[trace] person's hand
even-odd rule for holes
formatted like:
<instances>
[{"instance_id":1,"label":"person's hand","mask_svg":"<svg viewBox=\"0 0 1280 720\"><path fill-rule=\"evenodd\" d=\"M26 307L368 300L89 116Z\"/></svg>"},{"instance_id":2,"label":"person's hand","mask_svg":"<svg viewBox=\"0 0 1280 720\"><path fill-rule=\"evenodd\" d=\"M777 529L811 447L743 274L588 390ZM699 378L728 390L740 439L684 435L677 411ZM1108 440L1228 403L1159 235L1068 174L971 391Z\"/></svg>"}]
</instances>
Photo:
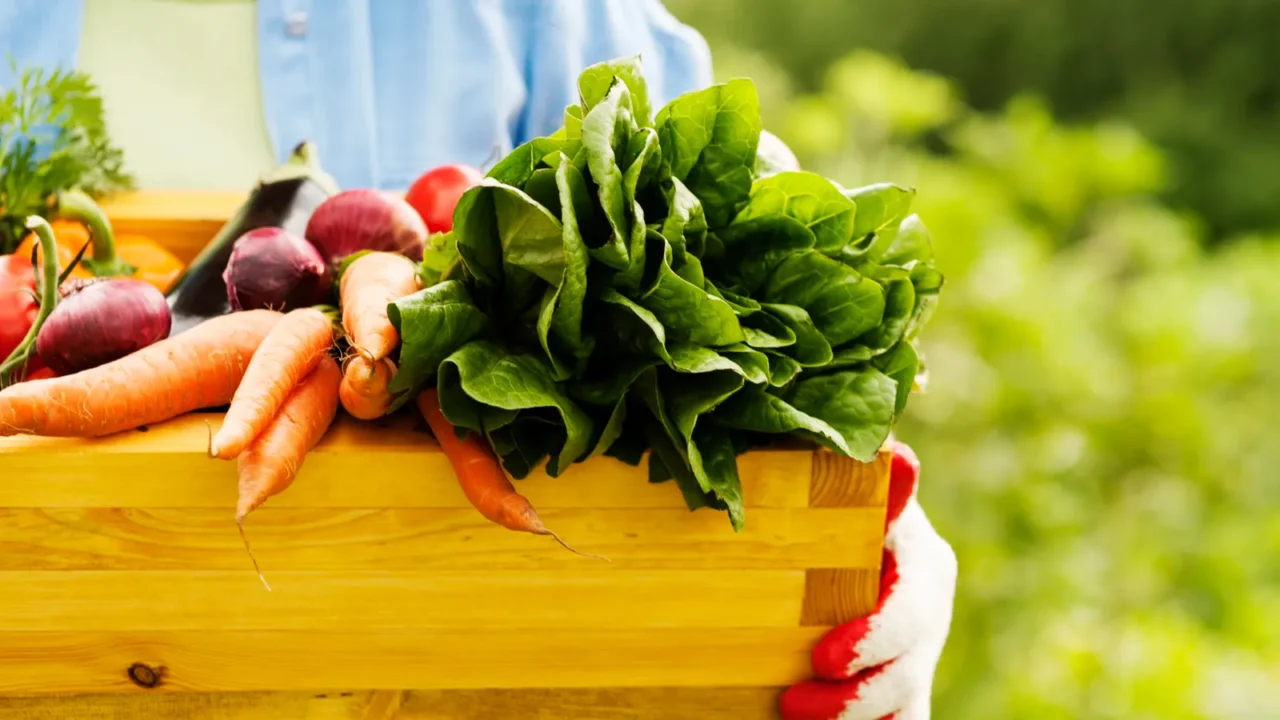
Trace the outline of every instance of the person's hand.
<instances>
[{"instance_id":1,"label":"person's hand","mask_svg":"<svg viewBox=\"0 0 1280 720\"><path fill-rule=\"evenodd\" d=\"M950 545L937 534L915 498L920 466L911 448L894 441L887 514L887 529L879 600L872 614L832 629L819 642L811 655L815 678L790 687L782 695L779 702L782 720L929 720L933 674L949 633L958 564Z\"/></svg>"}]
</instances>

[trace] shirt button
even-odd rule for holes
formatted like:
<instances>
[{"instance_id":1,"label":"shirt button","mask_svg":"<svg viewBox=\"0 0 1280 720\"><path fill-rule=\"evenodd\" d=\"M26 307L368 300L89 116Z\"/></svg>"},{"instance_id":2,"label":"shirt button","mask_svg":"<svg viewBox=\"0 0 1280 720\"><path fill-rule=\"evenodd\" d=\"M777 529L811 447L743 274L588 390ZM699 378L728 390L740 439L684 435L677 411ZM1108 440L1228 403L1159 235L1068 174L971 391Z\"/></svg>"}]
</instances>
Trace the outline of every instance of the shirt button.
<instances>
[{"instance_id":1,"label":"shirt button","mask_svg":"<svg viewBox=\"0 0 1280 720\"><path fill-rule=\"evenodd\" d=\"M308 22L308 17L305 12L299 11L293 13L287 18L286 25L286 31L288 36L295 38L301 38L306 35Z\"/></svg>"}]
</instances>

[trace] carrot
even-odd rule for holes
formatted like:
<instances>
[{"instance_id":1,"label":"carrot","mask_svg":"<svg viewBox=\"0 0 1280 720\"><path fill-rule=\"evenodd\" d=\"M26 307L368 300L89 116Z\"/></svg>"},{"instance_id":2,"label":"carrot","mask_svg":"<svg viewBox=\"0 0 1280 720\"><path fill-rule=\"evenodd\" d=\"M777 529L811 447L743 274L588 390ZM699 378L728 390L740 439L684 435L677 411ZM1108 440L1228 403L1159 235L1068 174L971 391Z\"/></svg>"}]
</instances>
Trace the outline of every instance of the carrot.
<instances>
[{"instance_id":1,"label":"carrot","mask_svg":"<svg viewBox=\"0 0 1280 720\"><path fill-rule=\"evenodd\" d=\"M399 336L387 315L387 305L420 289L414 263L402 255L386 252L372 252L358 258L344 271L339 285L342 310L342 324L349 341L356 350L374 362L387 357L399 343Z\"/></svg>"},{"instance_id":2,"label":"carrot","mask_svg":"<svg viewBox=\"0 0 1280 720\"><path fill-rule=\"evenodd\" d=\"M271 589L258 566L244 531L244 519L269 498L284 491L291 485L304 462L306 455L324 435L334 420L338 405L338 386L341 374L336 361L323 355L317 366L288 395L278 413L238 458L237 465L239 483L236 522L243 542L257 573L267 590Z\"/></svg>"},{"instance_id":3,"label":"carrot","mask_svg":"<svg viewBox=\"0 0 1280 720\"><path fill-rule=\"evenodd\" d=\"M419 395L416 401L419 409L444 453L451 463L461 487L468 500L485 518L508 529L552 537L562 546L574 553L606 560L600 556L581 553L570 546L558 535L546 527L529 501L518 493L506 475L491 448L478 434L470 433L463 439L458 438L454 427L447 419L440 408L437 389L428 389Z\"/></svg>"},{"instance_id":4,"label":"carrot","mask_svg":"<svg viewBox=\"0 0 1280 720\"><path fill-rule=\"evenodd\" d=\"M331 320L323 313L313 308L304 308L287 313L266 337L244 373L243 379L235 392L221 427L210 443L209 454L214 457L228 459L238 456L270 423L295 386L317 366L333 346L333 328Z\"/></svg>"},{"instance_id":5,"label":"carrot","mask_svg":"<svg viewBox=\"0 0 1280 720\"><path fill-rule=\"evenodd\" d=\"M238 457L239 495L236 513L237 523L242 523L247 515L260 506L269 498L287 489L303 464L306 454L321 438L333 422L338 406L338 388L341 374L337 364L332 358L324 356L313 371L293 389L268 425Z\"/></svg>"},{"instance_id":6,"label":"carrot","mask_svg":"<svg viewBox=\"0 0 1280 720\"><path fill-rule=\"evenodd\" d=\"M67 376L19 383L0 392L0 436L23 434L68 437L90 437L106 435L163 421L188 412L228 404L257 349L282 315L264 309L211 318L186 333L160 341L116 361Z\"/></svg>"},{"instance_id":7,"label":"carrot","mask_svg":"<svg viewBox=\"0 0 1280 720\"><path fill-rule=\"evenodd\" d=\"M393 398L387 387L396 371L396 365L389 359L383 359L372 365L363 355L353 355L344 362L343 376L339 391L339 396L342 405L351 416L363 420L372 420L386 415L390 408Z\"/></svg>"}]
</instances>

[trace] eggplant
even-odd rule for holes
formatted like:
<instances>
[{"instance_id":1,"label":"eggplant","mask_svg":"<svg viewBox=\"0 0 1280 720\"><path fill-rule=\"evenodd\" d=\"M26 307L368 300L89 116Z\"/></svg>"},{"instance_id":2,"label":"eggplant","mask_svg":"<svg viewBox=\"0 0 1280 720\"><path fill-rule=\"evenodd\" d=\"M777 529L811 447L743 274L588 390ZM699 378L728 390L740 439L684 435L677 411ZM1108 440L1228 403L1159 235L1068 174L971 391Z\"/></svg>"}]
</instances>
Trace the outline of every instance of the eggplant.
<instances>
[{"instance_id":1,"label":"eggplant","mask_svg":"<svg viewBox=\"0 0 1280 720\"><path fill-rule=\"evenodd\" d=\"M276 227L302 237L313 213L323 202L339 192L336 182L321 169L315 147L310 141L304 141L295 148L286 162L261 179L244 203L172 285L166 297L172 316L171 337L193 328L205 320L232 312L226 284L223 276L237 240L246 233L259 228Z\"/></svg>"}]
</instances>

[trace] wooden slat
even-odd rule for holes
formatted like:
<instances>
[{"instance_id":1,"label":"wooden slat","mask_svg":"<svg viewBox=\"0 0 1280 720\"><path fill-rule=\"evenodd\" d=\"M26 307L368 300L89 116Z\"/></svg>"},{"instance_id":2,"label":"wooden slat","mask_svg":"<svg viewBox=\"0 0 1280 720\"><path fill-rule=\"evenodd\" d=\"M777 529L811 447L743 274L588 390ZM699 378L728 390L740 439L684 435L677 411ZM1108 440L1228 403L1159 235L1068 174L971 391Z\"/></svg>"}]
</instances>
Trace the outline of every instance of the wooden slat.
<instances>
[{"instance_id":1,"label":"wooden slat","mask_svg":"<svg viewBox=\"0 0 1280 720\"><path fill-rule=\"evenodd\" d=\"M0 438L0 507L233 507L236 488L234 464L207 458L208 420L216 429L222 418L217 414L194 414L138 431L93 440L23 437ZM291 489L270 501L272 507L376 508L381 507L468 507L447 460L429 435L419 432L402 417L388 424L362 423L343 417L310 455ZM685 506L674 483L649 484L646 466L632 467L607 457L572 466L557 479L538 472L516 485L539 510L556 508L679 508ZM750 507L807 507L812 453L799 450L765 450L743 456L739 465L746 505Z\"/></svg>"},{"instance_id":2,"label":"wooden slat","mask_svg":"<svg viewBox=\"0 0 1280 720\"><path fill-rule=\"evenodd\" d=\"M438 631L353 632L217 631L128 633L0 632L0 694L141 692L128 676L129 667L139 662L156 671L162 682L151 691L321 691L337 688L360 690L389 688L446 689L488 688L496 684L511 688L652 687L782 687L809 676L809 650L825 628L790 627L717 630L693 633L687 629Z\"/></svg>"},{"instance_id":3,"label":"wooden slat","mask_svg":"<svg viewBox=\"0 0 1280 720\"><path fill-rule=\"evenodd\" d=\"M824 450L814 451L812 460L809 502L810 507L883 507L887 504L888 480L892 454L888 449L881 449L872 463L865 463Z\"/></svg>"},{"instance_id":4,"label":"wooden slat","mask_svg":"<svg viewBox=\"0 0 1280 720\"><path fill-rule=\"evenodd\" d=\"M117 234L139 234L147 236L163 245L186 263L198 254L247 198L247 192L223 192L147 191L124 194L105 199L101 204Z\"/></svg>"},{"instance_id":5,"label":"wooden slat","mask_svg":"<svg viewBox=\"0 0 1280 720\"><path fill-rule=\"evenodd\" d=\"M806 588L800 624L808 626L838 625L869 613L878 599L880 570L878 561L875 568L862 568L810 569L806 572Z\"/></svg>"},{"instance_id":6,"label":"wooden slat","mask_svg":"<svg viewBox=\"0 0 1280 720\"><path fill-rule=\"evenodd\" d=\"M51 697L0 698L0 720L48 720L55 717L76 720L346 720L492 720L496 718L527 720L775 720L778 688L709 687L705 688L605 688L565 689L393 691L309 693L154 693L123 695L90 695ZM398 702L388 706L388 699Z\"/></svg>"},{"instance_id":7,"label":"wooden slat","mask_svg":"<svg viewBox=\"0 0 1280 720\"><path fill-rule=\"evenodd\" d=\"M645 569L804 569L810 567L875 567L881 558L877 530L883 515L875 508L826 509L753 508L747 511L745 531L735 534L723 514L707 510L692 513L682 509L588 509L543 511L541 517L580 550L609 557L611 563L584 563L602 571ZM583 569L584 559L567 552L549 538L508 531L487 521L472 509L282 509L267 507L257 512L247 524L254 551L264 570L523 570ZM246 570L248 561L229 509L0 509L0 570Z\"/></svg>"},{"instance_id":8,"label":"wooden slat","mask_svg":"<svg viewBox=\"0 0 1280 720\"><path fill-rule=\"evenodd\" d=\"M857 564L839 563L828 564L814 563L807 569L801 624L805 626L839 625L870 613L878 601L883 530L892 456L888 449L882 449L872 463L862 463L825 450L814 451L812 460L809 505L813 508L860 507L873 510L872 526L863 530L876 540L876 556L871 561Z\"/></svg>"},{"instance_id":9,"label":"wooden slat","mask_svg":"<svg viewBox=\"0 0 1280 720\"><path fill-rule=\"evenodd\" d=\"M84 571L62 572L18 571L0 572L0 630L96 631L103 630L320 630L324 629L521 628L571 628L643 628L680 627L700 634L718 632L717 628L795 627L804 593L803 571L591 571L592 560L583 559L583 569L575 572L474 572L468 573L376 572L354 573L279 571L268 576L273 591L266 591L252 571Z\"/></svg>"},{"instance_id":10,"label":"wooden slat","mask_svg":"<svg viewBox=\"0 0 1280 720\"><path fill-rule=\"evenodd\" d=\"M103 199L100 205L115 226L121 223L170 222L225 222L249 196L247 191L220 191L150 190L117 194Z\"/></svg>"}]
</instances>

